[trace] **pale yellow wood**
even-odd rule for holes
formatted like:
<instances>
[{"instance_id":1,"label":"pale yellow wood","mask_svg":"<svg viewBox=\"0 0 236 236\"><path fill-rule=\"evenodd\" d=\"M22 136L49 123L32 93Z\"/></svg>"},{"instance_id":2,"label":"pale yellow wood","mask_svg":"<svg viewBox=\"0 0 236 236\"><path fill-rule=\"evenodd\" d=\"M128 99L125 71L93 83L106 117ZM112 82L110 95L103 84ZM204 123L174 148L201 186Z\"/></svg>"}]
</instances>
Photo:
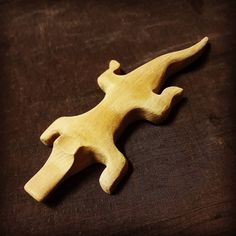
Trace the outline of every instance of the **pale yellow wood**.
<instances>
[{"instance_id":1,"label":"pale yellow wood","mask_svg":"<svg viewBox=\"0 0 236 236\"><path fill-rule=\"evenodd\" d=\"M106 193L111 193L114 188L124 175L128 169L127 161L119 150L115 147L115 141L122 131L131 121L139 119L145 119L156 124L165 117L173 104L182 97L183 88L175 87L169 87L165 89L159 94L154 93L154 91L158 93L163 82L165 75L170 74L186 66L201 53L203 48L207 44L208 38L206 37L193 46L183 50L170 53L160 56L125 75L119 75L115 73L120 68L120 64L114 60L110 62L109 67L98 79L98 83L100 87L106 94L104 98L96 107L85 113L77 116L69 117L62 117L53 122L40 137L41 141L46 145L53 146L52 153L45 164L26 184L24 188L30 195L38 201L42 200L64 179L94 163L99 162L106 166L102 173L99 181L102 188Z\"/></svg>"}]
</instances>

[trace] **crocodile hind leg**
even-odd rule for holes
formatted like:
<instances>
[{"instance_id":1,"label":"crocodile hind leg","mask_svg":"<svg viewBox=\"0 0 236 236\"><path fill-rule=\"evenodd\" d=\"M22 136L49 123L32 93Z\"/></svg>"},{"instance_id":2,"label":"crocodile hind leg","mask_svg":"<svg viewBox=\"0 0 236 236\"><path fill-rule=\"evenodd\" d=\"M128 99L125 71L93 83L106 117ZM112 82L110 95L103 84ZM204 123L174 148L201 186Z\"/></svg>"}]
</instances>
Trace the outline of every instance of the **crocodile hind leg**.
<instances>
[{"instance_id":1,"label":"crocodile hind leg","mask_svg":"<svg viewBox=\"0 0 236 236\"><path fill-rule=\"evenodd\" d=\"M145 101L143 101L140 107L140 113L141 117L155 124L163 120L168 114L172 106L181 98L183 93L183 89L178 87L172 86L163 90L163 92L159 95L152 92L148 99Z\"/></svg>"}]
</instances>

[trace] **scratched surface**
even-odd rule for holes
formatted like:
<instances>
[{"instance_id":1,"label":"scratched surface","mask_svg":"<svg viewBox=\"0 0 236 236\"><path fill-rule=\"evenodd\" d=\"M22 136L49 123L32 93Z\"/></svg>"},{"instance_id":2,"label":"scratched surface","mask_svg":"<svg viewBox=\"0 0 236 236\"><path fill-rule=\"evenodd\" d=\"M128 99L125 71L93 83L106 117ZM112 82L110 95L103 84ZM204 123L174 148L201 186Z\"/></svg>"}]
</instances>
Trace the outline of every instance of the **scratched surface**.
<instances>
[{"instance_id":1,"label":"scratched surface","mask_svg":"<svg viewBox=\"0 0 236 236\"><path fill-rule=\"evenodd\" d=\"M236 175L236 111L235 107L236 93L236 75L235 66L236 52L234 24L235 1L124 1L8 1L0 0L0 235L187 235L233 235L236 229L236 203L235 199ZM102 191L98 182L103 166L99 165L93 166L69 179L54 192L45 204L37 203L23 191L23 186L45 162L51 150L40 143L39 136L52 121L61 115L74 115L87 111L98 103L103 97L103 93L96 84L96 77L107 68L109 59L116 59L122 63L124 71L129 71L160 54L190 46L207 34L210 40L211 45L199 61L168 80L165 86L173 84L185 89L185 98L171 113L167 121L160 126L154 126L146 122L141 122L130 126L122 136L118 144L119 148L130 162L130 172L112 197Z\"/></svg>"}]
</instances>

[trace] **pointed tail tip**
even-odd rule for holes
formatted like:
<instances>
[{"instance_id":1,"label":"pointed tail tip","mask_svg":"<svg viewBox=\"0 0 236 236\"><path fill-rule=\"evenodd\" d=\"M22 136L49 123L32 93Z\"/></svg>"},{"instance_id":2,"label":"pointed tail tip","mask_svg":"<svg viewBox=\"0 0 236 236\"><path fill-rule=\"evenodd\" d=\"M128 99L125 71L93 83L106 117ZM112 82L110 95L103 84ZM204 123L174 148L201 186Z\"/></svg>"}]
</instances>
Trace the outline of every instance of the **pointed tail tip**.
<instances>
[{"instance_id":1,"label":"pointed tail tip","mask_svg":"<svg viewBox=\"0 0 236 236\"><path fill-rule=\"evenodd\" d=\"M205 37L203 38L194 45L192 47L196 49L198 51L204 48L207 44L209 39L207 38L209 37Z\"/></svg>"},{"instance_id":2,"label":"pointed tail tip","mask_svg":"<svg viewBox=\"0 0 236 236\"><path fill-rule=\"evenodd\" d=\"M203 38L200 42L205 45L206 45L209 40L209 38L207 36Z\"/></svg>"}]
</instances>

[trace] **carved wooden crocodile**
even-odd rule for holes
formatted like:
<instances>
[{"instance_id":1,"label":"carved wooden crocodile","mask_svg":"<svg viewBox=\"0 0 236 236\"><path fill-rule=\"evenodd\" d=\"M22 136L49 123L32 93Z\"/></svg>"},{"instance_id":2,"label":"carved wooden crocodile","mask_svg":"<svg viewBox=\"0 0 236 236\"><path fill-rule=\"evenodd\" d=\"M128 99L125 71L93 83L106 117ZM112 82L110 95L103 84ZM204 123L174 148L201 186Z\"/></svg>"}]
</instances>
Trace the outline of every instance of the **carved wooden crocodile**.
<instances>
[{"instance_id":1,"label":"carved wooden crocodile","mask_svg":"<svg viewBox=\"0 0 236 236\"><path fill-rule=\"evenodd\" d=\"M144 119L156 124L161 120L166 117L172 105L181 98L183 89L176 87L169 87L165 89L159 94L154 93L160 91L165 76L183 68L200 55L209 38L205 37L201 41L189 48L160 56L125 75L116 74L121 65L117 61L112 60L109 65L109 69L99 76L98 81L99 86L106 94L103 100L95 107L89 111L83 114L71 117L61 117L51 124L41 136L40 138L43 143L50 146L53 145L52 153L45 164L27 183L24 188L30 195L38 201L42 200L64 179L94 163L99 162L106 166L100 177L99 181L102 188L106 193L111 193L126 172L128 167L127 161L120 151L115 147L115 141L126 126L135 119Z\"/></svg>"}]
</instances>

